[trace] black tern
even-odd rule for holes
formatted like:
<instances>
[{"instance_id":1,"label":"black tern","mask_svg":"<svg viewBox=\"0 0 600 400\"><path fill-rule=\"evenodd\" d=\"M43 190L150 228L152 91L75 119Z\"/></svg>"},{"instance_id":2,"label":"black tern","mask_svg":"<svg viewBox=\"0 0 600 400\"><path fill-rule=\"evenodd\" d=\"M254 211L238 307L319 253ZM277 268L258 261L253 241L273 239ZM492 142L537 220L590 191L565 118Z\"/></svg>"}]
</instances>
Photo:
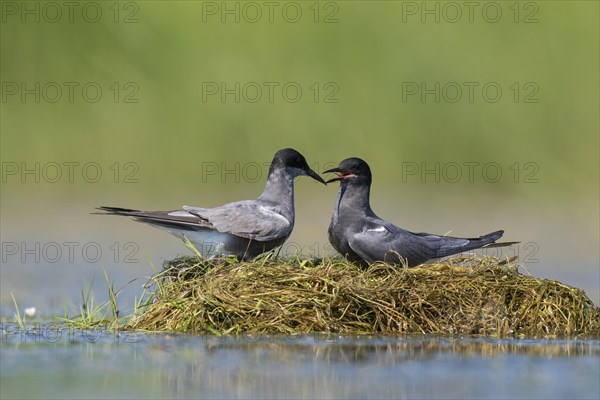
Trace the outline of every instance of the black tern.
<instances>
[{"instance_id":1,"label":"black tern","mask_svg":"<svg viewBox=\"0 0 600 400\"><path fill-rule=\"evenodd\" d=\"M335 249L350 261L363 265L368 265L378 261L384 261L396 264L406 263L410 268L435 258L445 257L481 247L506 246L515 242L492 244L505 233L501 230L472 239L443 236L425 233L413 233L380 218L371 209L369 200L372 177L369 165L359 158L349 158L341 162L338 167L326 171L323 173L337 173L336 177L326 182L340 181L340 186L333 210L332 217L328 231L329 240Z\"/></svg>"},{"instance_id":2,"label":"black tern","mask_svg":"<svg viewBox=\"0 0 600 400\"><path fill-rule=\"evenodd\" d=\"M296 150L289 148L277 151L272 161L264 190L258 199L234 202L213 208L202 208L183 205L182 210L170 211L143 211L113 207L98 207L107 214L113 214L133 217L137 221L147 223L155 227L163 229L180 238L187 238L205 258L235 256L239 259L246 260L273 249L286 241L292 232L295 218L294 203L294 178L305 174L324 184L324 180L308 166L306 159Z\"/></svg>"}]
</instances>

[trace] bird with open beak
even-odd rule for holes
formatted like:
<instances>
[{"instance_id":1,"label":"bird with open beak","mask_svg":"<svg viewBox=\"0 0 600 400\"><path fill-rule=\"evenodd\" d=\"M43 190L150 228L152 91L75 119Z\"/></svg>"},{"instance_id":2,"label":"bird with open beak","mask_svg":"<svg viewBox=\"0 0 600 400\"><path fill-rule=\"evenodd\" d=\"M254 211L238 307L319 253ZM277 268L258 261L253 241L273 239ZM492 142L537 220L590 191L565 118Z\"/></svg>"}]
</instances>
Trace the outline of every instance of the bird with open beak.
<instances>
[{"instance_id":1,"label":"bird with open beak","mask_svg":"<svg viewBox=\"0 0 600 400\"><path fill-rule=\"evenodd\" d=\"M332 216L328 231L329 240L334 248L350 261L363 265L368 265L378 261L384 261L396 264L405 264L410 267L418 265L432 259L443 257L486 246L507 246L514 243L493 243L504 234L501 230L475 238L468 239L424 233L415 233L401 228L377 216L370 207L370 192L372 177L369 165L360 158L349 158L342 161L337 168L329 169L323 173L336 173L335 178L329 179L326 183L339 181L340 185L333 209Z\"/></svg>"}]
</instances>

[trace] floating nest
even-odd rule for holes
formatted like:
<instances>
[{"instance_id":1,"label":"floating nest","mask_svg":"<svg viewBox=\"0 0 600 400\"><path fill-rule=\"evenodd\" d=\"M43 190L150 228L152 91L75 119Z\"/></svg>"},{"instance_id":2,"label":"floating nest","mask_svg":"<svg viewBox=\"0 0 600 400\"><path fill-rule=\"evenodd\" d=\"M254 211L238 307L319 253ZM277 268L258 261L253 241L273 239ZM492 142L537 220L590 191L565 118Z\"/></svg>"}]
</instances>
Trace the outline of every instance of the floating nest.
<instances>
[{"instance_id":1,"label":"floating nest","mask_svg":"<svg viewBox=\"0 0 600 400\"><path fill-rule=\"evenodd\" d=\"M434 264L409 269L378 262L365 270L338 259L280 261L267 256L259 260L241 263L230 260L203 261L192 257L179 258L165 263L165 270L151 280L156 286L151 303L142 315L128 324L124 329L189 333L235 334L250 333L290 334L318 332L356 334L439 334L482 335L496 337L600 337L600 310L581 290L555 281L524 275L513 261L490 258L453 258Z\"/></svg>"}]
</instances>

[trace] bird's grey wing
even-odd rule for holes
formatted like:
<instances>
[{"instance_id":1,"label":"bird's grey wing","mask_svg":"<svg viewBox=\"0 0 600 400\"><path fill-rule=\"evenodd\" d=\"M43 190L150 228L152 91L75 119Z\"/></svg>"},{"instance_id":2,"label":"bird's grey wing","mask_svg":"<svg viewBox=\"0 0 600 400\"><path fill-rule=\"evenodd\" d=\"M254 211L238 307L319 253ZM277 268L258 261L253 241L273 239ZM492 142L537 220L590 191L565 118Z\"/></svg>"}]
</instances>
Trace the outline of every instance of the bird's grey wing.
<instances>
[{"instance_id":1,"label":"bird's grey wing","mask_svg":"<svg viewBox=\"0 0 600 400\"><path fill-rule=\"evenodd\" d=\"M369 264L379 261L384 259L388 250L382 240L386 235L383 233L375 233L366 231L362 231L348 237L348 243L351 249L362 259Z\"/></svg>"},{"instance_id":2,"label":"bird's grey wing","mask_svg":"<svg viewBox=\"0 0 600 400\"><path fill-rule=\"evenodd\" d=\"M417 238L409 232L402 229L386 221L373 218L368 218L365 225L365 229L349 238L348 242L353 251L359 255L370 264L376 261L386 261L394 263L399 263L403 261L398 258L399 256L407 260L410 266L419 264L432 257L435 253L436 245L435 241L431 241L423 238Z\"/></svg>"},{"instance_id":3,"label":"bird's grey wing","mask_svg":"<svg viewBox=\"0 0 600 400\"><path fill-rule=\"evenodd\" d=\"M285 217L279 213L275 207L270 206L253 201L241 201L214 208L200 208L188 206L183 207L184 210L201 218L207 221L220 232L230 233L234 235L259 241L268 241L285 238L291 233L292 227L292 223Z\"/></svg>"}]
</instances>

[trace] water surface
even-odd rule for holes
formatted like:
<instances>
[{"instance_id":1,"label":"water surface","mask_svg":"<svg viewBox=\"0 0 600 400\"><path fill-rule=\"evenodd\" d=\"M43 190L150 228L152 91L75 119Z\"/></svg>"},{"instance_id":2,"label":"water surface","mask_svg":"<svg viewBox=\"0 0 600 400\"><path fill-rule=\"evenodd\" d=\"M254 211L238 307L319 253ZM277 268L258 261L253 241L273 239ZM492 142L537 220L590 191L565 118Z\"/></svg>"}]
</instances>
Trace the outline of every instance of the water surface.
<instances>
[{"instance_id":1,"label":"water surface","mask_svg":"<svg viewBox=\"0 0 600 400\"><path fill-rule=\"evenodd\" d=\"M51 330L35 334L5 329L1 347L1 398L105 398L128 397L177 398L507 398L557 399L562 398L597 399L600 394L600 340L501 340L424 336L406 337L352 336L325 335L220 337L159 334L115 333L99 329L95 331Z\"/></svg>"}]
</instances>

